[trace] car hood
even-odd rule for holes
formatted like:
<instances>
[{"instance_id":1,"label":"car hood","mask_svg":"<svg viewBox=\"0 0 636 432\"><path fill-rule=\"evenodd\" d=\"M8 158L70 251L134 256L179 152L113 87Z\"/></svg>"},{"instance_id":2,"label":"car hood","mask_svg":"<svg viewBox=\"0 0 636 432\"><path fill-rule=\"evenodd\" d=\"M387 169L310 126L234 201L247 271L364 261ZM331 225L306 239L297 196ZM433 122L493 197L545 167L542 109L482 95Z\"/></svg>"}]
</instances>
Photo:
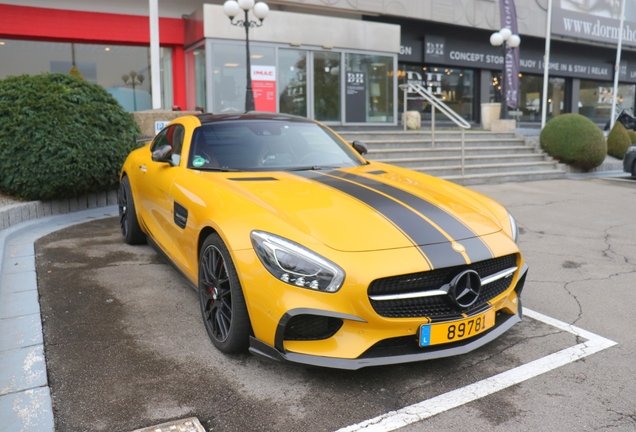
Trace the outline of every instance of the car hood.
<instances>
[{"instance_id":1,"label":"car hood","mask_svg":"<svg viewBox=\"0 0 636 432\"><path fill-rule=\"evenodd\" d=\"M335 250L353 252L380 250L458 242L498 232L503 228L488 207L494 204L480 195L457 185L426 175L382 164L373 164L361 167L326 171L309 171L262 173L233 173L225 177L234 191L283 221L288 225L312 237L321 243Z\"/></svg>"}]
</instances>

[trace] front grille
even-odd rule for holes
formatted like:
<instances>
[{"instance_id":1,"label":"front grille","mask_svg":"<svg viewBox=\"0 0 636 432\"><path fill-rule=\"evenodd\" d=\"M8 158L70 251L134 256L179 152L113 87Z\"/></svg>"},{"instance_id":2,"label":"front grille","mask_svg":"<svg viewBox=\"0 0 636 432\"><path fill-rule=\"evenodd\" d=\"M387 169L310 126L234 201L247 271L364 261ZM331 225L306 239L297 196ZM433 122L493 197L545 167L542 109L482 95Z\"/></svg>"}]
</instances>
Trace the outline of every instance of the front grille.
<instances>
[{"instance_id":1,"label":"front grille","mask_svg":"<svg viewBox=\"0 0 636 432\"><path fill-rule=\"evenodd\" d=\"M464 313L471 314L477 309L482 308L485 303L499 295L509 288L512 278L507 277L483 286L476 302L468 309L461 308L449 301L448 296L437 296L408 299L379 301L370 299L371 304L375 311L381 316L394 318L429 317L436 321L442 321L458 317ZM437 269L431 271L385 278L373 281L368 288L368 295L373 296L395 294L402 294L440 289L444 285L450 283L453 278L462 271L469 269L476 271L482 279L506 269L516 266L516 254L483 261L468 265Z\"/></svg>"},{"instance_id":2,"label":"front grille","mask_svg":"<svg viewBox=\"0 0 636 432\"><path fill-rule=\"evenodd\" d=\"M326 339L332 336L339 330L343 323L342 319L315 315L310 315L305 314L292 317L286 324L284 334L284 340L319 340Z\"/></svg>"}]
</instances>

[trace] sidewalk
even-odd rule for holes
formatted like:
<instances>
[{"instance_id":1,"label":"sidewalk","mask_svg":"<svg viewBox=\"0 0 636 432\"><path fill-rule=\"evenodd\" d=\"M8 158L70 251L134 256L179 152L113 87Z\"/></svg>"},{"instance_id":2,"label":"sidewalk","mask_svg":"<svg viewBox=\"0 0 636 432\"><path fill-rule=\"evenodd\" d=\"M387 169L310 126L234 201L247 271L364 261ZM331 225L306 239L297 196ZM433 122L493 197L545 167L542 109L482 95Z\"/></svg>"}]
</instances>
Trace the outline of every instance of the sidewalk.
<instances>
[{"instance_id":1,"label":"sidewalk","mask_svg":"<svg viewBox=\"0 0 636 432\"><path fill-rule=\"evenodd\" d=\"M0 419L0 431L54 431L54 424L52 406L47 377L36 275L34 242L40 237L68 226L88 220L117 215L117 196L115 191L111 191L77 198L44 202L38 201L22 202L0 194Z\"/></svg>"}]
</instances>

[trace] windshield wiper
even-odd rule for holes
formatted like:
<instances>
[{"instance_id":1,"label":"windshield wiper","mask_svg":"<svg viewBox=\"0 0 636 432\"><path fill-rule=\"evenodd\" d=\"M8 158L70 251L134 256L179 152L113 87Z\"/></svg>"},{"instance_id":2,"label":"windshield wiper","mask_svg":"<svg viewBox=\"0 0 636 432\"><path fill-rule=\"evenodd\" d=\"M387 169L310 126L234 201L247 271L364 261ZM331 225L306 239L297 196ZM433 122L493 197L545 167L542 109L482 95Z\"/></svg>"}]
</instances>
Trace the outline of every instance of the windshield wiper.
<instances>
[{"instance_id":1,"label":"windshield wiper","mask_svg":"<svg viewBox=\"0 0 636 432\"><path fill-rule=\"evenodd\" d=\"M336 169L339 167L331 166L312 165L312 166L297 167L285 169L285 171L299 171L318 170L329 170Z\"/></svg>"}]
</instances>

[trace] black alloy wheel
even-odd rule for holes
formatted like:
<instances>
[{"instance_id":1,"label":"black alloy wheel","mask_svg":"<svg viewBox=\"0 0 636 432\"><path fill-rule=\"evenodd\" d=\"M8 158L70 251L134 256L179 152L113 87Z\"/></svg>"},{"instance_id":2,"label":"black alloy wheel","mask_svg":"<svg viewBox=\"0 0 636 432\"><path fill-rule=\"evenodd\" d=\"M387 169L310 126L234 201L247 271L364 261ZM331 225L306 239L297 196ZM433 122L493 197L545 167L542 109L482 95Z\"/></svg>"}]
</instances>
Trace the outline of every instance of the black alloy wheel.
<instances>
[{"instance_id":1,"label":"black alloy wheel","mask_svg":"<svg viewBox=\"0 0 636 432\"><path fill-rule=\"evenodd\" d=\"M201 309L205 326L209 336L216 348L225 353L237 353L246 351L249 345L250 323L241 286L234 266L228 251L218 234L211 234L204 243L199 262L199 294Z\"/></svg>"},{"instance_id":2,"label":"black alloy wheel","mask_svg":"<svg viewBox=\"0 0 636 432\"><path fill-rule=\"evenodd\" d=\"M146 242L146 238L138 222L135 206L128 177L124 176L121 181L118 193L119 221L121 231L126 243L131 245L142 244Z\"/></svg>"}]
</instances>

